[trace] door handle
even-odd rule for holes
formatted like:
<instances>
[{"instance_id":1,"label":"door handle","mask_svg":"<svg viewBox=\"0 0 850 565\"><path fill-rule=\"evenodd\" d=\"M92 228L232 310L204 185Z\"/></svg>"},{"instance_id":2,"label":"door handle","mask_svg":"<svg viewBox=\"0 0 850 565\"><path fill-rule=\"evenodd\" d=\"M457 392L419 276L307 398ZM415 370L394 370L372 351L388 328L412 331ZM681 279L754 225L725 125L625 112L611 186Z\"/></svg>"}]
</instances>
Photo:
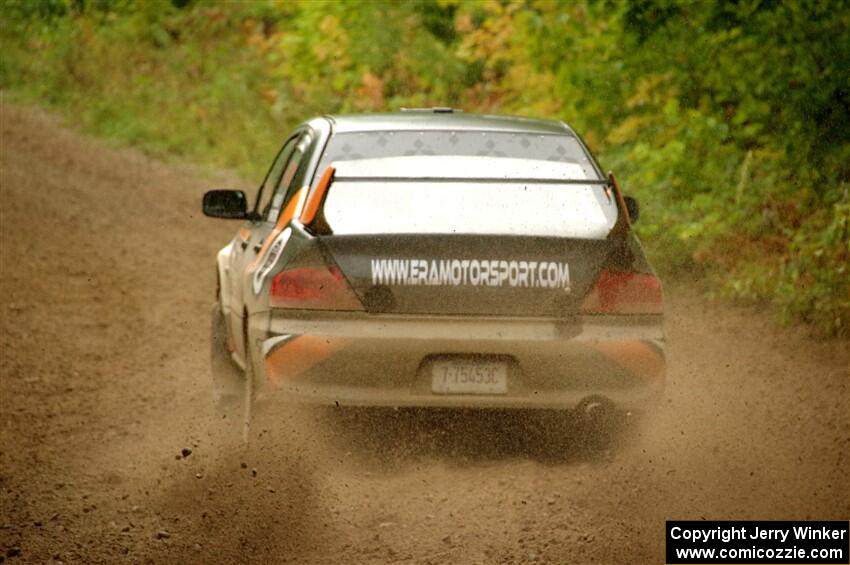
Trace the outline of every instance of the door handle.
<instances>
[{"instance_id":1,"label":"door handle","mask_svg":"<svg viewBox=\"0 0 850 565\"><path fill-rule=\"evenodd\" d=\"M263 246L262 243L258 243L254 245L253 249L255 253L259 253Z\"/></svg>"}]
</instances>

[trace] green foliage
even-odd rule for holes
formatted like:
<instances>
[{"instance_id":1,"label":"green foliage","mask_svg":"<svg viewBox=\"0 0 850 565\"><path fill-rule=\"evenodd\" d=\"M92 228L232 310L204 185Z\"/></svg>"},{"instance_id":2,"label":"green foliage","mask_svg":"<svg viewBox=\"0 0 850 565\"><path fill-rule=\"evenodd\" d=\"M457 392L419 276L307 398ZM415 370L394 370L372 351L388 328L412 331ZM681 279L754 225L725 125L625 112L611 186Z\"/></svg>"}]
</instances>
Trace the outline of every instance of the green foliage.
<instances>
[{"instance_id":1,"label":"green foliage","mask_svg":"<svg viewBox=\"0 0 850 565\"><path fill-rule=\"evenodd\" d=\"M580 131L605 166L616 170L627 191L639 197L644 210L638 228L657 265L667 270L695 269L705 274L724 295L737 299L775 302L786 320L806 320L831 333L850 334L850 196L850 4L845 0L702 2L671 0L561 2L554 0L388 0L381 2L310 1L223 3L181 0L136 2L128 0L4 0L0 88L62 110L90 131L158 153L235 168L258 179L284 134L300 120L319 113L375 111L407 106L452 105L472 110L556 117Z\"/></svg>"}]
</instances>

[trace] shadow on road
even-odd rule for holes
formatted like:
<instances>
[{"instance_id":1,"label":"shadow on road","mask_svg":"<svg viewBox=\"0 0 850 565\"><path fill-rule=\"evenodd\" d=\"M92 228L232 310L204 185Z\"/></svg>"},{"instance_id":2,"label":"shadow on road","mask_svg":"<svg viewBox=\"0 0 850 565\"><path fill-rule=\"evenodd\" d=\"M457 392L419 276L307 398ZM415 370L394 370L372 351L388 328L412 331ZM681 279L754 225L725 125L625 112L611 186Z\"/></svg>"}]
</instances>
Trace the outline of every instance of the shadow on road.
<instances>
[{"instance_id":1,"label":"shadow on road","mask_svg":"<svg viewBox=\"0 0 850 565\"><path fill-rule=\"evenodd\" d=\"M392 472L425 458L441 460L448 464L458 466L511 459L524 458L547 464L557 465L610 460L620 447L622 438L634 431L632 424L620 415L601 421L590 423L563 412L536 411L399 409L330 408L316 411L312 421L310 434L332 453L353 457L358 463L379 472Z\"/></svg>"}]
</instances>

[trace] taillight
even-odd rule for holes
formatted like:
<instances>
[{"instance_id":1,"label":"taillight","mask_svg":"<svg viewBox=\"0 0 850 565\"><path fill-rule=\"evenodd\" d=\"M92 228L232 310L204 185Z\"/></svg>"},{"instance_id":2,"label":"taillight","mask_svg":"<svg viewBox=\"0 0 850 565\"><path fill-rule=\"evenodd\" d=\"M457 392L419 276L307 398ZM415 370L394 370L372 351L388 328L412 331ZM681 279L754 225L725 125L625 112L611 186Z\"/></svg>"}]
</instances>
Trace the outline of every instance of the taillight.
<instances>
[{"instance_id":1,"label":"taillight","mask_svg":"<svg viewBox=\"0 0 850 565\"><path fill-rule=\"evenodd\" d=\"M320 266L298 267L286 270L276 275L272 281L270 293L270 306L280 308L325 310L363 310L363 306L337 266Z\"/></svg>"},{"instance_id":2,"label":"taillight","mask_svg":"<svg viewBox=\"0 0 850 565\"><path fill-rule=\"evenodd\" d=\"M653 275L638 273L608 270L604 270L600 274L595 285L584 299L581 309L583 313L594 314L661 314L663 306L662 287L660 280Z\"/></svg>"}]
</instances>

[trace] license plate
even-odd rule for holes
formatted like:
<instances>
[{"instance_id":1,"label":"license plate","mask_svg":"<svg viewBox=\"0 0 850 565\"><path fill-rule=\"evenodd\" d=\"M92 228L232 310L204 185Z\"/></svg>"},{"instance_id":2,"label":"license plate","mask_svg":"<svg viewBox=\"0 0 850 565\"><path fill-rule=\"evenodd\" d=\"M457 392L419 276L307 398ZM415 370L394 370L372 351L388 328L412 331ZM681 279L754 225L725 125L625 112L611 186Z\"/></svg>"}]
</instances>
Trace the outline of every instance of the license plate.
<instances>
[{"instance_id":1,"label":"license plate","mask_svg":"<svg viewBox=\"0 0 850 565\"><path fill-rule=\"evenodd\" d=\"M443 394L505 394L507 390L507 363L495 361L495 362L471 360L444 360L434 362L432 366L432 392Z\"/></svg>"}]
</instances>

